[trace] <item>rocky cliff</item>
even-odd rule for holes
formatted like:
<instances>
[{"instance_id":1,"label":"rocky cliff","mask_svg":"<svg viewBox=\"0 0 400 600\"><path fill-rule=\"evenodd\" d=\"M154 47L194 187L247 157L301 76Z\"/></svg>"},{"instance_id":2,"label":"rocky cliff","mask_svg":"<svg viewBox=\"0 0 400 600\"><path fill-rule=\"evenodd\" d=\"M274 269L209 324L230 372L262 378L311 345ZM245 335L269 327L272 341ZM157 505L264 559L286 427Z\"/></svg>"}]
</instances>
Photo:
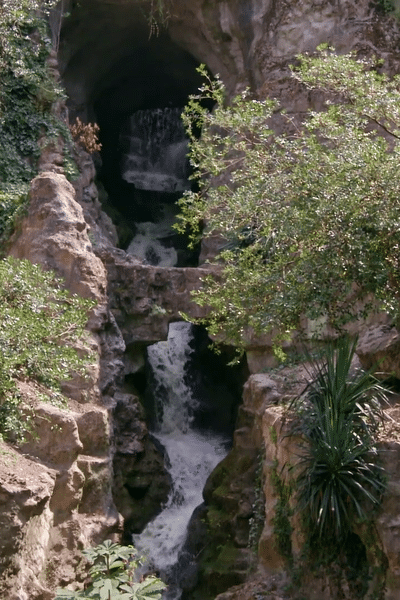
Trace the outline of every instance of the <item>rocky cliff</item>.
<instances>
[{"instance_id":1,"label":"rocky cliff","mask_svg":"<svg viewBox=\"0 0 400 600\"><path fill-rule=\"evenodd\" d=\"M131 0L90 0L70 4L61 32L58 65L67 90L70 116L99 122L102 132L103 153L94 160L79 147L75 153L81 176L71 185L62 172L62 147L56 146L42 156L40 175L32 182L29 210L10 242L8 253L58 271L71 291L96 300L97 305L90 316L88 346L96 355L86 380L74 380L64 386L71 410L64 411L40 404L36 409L35 430L39 434L19 450L5 446L0 474L2 539L2 596L10 599L51 600L54 586L74 581L81 549L111 535L121 535L125 518L125 532L138 531L158 511L168 495L169 483L162 456L149 437L142 404L146 346L166 338L169 323L180 318L180 311L201 317L201 309L190 300L190 291L198 286L206 267L159 267L145 264L125 252L135 214L143 209L140 198L128 206L121 186L113 192L113 173L118 167L118 128L135 111L169 104L182 106L200 83L194 67L202 62L222 77L231 95L247 86L260 96L273 95L292 113L301 114L318 104L319 98L302 89L289 76L289 66L300 52L313 51L320 42L332 43L340 52L355 50L359 56L377 54L390 74L398 72L400 29L396 19L381 15L368 0L305 0L298 3L284 0L169 1L168 27L150 38L145 4ZM296 451L285 436L279 401L294 390L294 379L288 375L289 389L257 372L272 365L269 340L252 340L247 355L251 376L246 385L231 452L210 478L204 493L207 507L202 517L213 537L204 542L204 530L198 529L197 552L207 547L199 573L188 580L188 593L203 600L236 585L243 586L221 595L220 600L257 597L278 598L283 590L285 561L278 549L273 523L278 496L273 476ZM389 492L377 521L377 544L385 556L386 600L398 598L398 529L396 509L398 440L395 427L392 436L382 440L390 476ZM388 370L398 373L398 333L377 326L360 341L360 358L369 367L380 345ZM38 391L27 384L21 392L35 400ZM293 532L292 546L295 553L301 544ZM203 259L215 250L203 247ZM259 568L248 583L249 570ZM51 66L58 68L55 55ZM197 591L190 592L197 579Z\"/></svg>"}]
</instances>

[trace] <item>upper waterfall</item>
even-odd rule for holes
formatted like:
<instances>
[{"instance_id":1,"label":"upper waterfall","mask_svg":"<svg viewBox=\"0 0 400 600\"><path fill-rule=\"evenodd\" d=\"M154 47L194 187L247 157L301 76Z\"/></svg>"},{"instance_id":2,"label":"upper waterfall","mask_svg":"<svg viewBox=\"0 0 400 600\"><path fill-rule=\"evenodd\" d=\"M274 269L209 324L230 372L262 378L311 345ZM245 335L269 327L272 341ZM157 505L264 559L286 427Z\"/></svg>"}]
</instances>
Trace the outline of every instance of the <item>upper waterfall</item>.
<instances>
[{"instance_id":1,"label":"upper waterfall","mask_svg":"<svg viewBox=\"0 0 400 600\"><path fill-rule=\"evenodd\" d=\"M140 110L134 113L130 118L126 128L121 136L121 142L126 150L122 160L122 176L124 180L135 185L137 189L158 191L167 193L184 191L189 188L188 178L189 174L187 157L188 141L181 119L181 108L158 108L158 109Z\"/></svg>"}]
</instances>

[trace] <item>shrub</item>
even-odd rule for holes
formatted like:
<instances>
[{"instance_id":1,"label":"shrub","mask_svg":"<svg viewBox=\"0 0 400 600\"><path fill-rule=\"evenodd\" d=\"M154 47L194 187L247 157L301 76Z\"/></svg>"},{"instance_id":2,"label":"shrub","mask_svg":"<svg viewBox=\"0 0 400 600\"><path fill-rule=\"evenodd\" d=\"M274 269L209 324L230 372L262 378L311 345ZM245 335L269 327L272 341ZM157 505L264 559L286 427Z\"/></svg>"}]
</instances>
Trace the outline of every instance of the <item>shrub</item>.
<instances>
[{"instance_id":1,"label":"shrub","mask_svg":"<svg viewBox=\"0 0 400 600\"><path fill-rule=\"evenodd\" d=\"M122 546L107 539L105 542L83 552L84 555L92 565L89 571L91 581L86 590L76 592L63 589L59 589L54 600L77 600L83 598L91 598L95 600L159 600L166 586L161 580L153 576L146 576L139 582L135 576L135 571L141 563L134 546Z\"/></svg>"},{"instance_id":2,"label":"shrub","mask_svg":"<svg viewBox=\"0 0 400 600\"><path fill-rule=\"evenodd\" d=\"M344 337L335 348L331 344L327 350L325 362L314 362L311 371L312 380L303 394L293 402L300 416L300 425L296 432L302 434L304 441L299 465L300 471L296 481L298 508L301 512L311 535L317 534L320 540L343 540L351 531L353 522L366 520L370 509L378 506L384 489L383 469L377 465L377 454L373 437L383 417L381 402L386 400L384 389L370 373L359 370L351 375L351 364L357 342Z\"/></svg>"},{"instance_id":3,"label":"shrub","mask_svg":"<svg viewBox=\"0 0 400 600\"><path fill-rule=\"evenodd\" d=\"M20 420L21 400L17 386L17 380L29 379L43 385L50 390L54 400L61 401L60 384L71 377L72 372L84 373L89 357L80 358L75 348L76 343L84 336L88 310L94 306L94 302L71 294L62 288L62 283L53 272L46 272L38 265L34 265L27 260L19 260L9 257L0 261L0 435L17 437L21 437L25 426Z\"/></svg>"},{"instance_id":4,"label":"shrub","mask_svg":"<svg viewBox=\"0 0 400 600\"><path fill-rule=\"evenodd\" d=\"M98 141L98 137L99 127L96 123L88 123L84 124L77 116L75 123L69 126L74 140L74 141L82 146L87 152L92 153L96 151L100 151L102 146Z\"/></svg>"}]
</instances>

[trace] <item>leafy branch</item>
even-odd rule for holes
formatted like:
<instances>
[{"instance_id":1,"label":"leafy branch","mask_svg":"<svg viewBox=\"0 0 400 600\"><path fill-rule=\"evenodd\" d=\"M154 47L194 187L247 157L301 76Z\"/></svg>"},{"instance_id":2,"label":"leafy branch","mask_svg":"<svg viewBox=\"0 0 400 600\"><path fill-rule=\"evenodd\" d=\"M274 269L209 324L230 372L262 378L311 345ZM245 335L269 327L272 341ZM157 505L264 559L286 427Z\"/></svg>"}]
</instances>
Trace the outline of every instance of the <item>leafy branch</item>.
<instances>
[{"instance_id":1,"label":"leafy branch","mask_svg":"<svg viewBox=\"0 0 400 600\"><path fill-rule=\"evenodd\" d=\"M89 572L91 579L90 585L84 591L71 591L64 589L59 589L54 600L78 600L84 598L90 598L96 600L159 600L166 586L161 580L153 576L148 576L138 582L135 577L135 572L141 563L134 546L122 546L110 540L106 541L93 548L84 551L83 554L91 565Z\"/></svg>"}]
</instances>

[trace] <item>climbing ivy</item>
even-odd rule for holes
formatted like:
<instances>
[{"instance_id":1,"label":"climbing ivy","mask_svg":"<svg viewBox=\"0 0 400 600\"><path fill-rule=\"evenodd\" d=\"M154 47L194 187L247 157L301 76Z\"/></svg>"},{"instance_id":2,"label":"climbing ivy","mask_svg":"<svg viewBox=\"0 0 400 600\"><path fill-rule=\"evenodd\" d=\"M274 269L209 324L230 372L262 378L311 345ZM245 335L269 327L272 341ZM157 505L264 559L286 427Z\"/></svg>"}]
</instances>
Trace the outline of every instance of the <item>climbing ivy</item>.
<instances>
[{"instance_id":1,"label":"climbing ivy","mask_svg":"<svg viewBox=\"0 0 400 600\"><path fill-rule=\"evenodd\" d=\"M293 510L290 505L290 501L293 491L293 484L289 483L285 483L280 473L278 473L278 462L275 460L270 476L270 480L276 496L277 500L274 510L274 516L272 520L277 548L280 554L286 561L290 568L293 564L292 542L291 537L293 529L290 520L293 515Z\"/></svg>"},{"instance_id":2,"label":"climbing ivy","mask_svg":"<svg viewBox=\"0 0 400 600\"><path fill-rule=\"evenodd\" d=\"M0 243L5 241L12 231L16 217L22 212L26 202L30 181L37 173L37 166L43 140L54 140L60 136L71 146L72 141L68 126L55 116L52 110L54 103L64 97L64 92L51 75L46 62L51 50L51 42L48 32L46 16L50 8L55 4L55 0L3 0L0 7L0 201Z\"/></svg>"}]
</instances>

